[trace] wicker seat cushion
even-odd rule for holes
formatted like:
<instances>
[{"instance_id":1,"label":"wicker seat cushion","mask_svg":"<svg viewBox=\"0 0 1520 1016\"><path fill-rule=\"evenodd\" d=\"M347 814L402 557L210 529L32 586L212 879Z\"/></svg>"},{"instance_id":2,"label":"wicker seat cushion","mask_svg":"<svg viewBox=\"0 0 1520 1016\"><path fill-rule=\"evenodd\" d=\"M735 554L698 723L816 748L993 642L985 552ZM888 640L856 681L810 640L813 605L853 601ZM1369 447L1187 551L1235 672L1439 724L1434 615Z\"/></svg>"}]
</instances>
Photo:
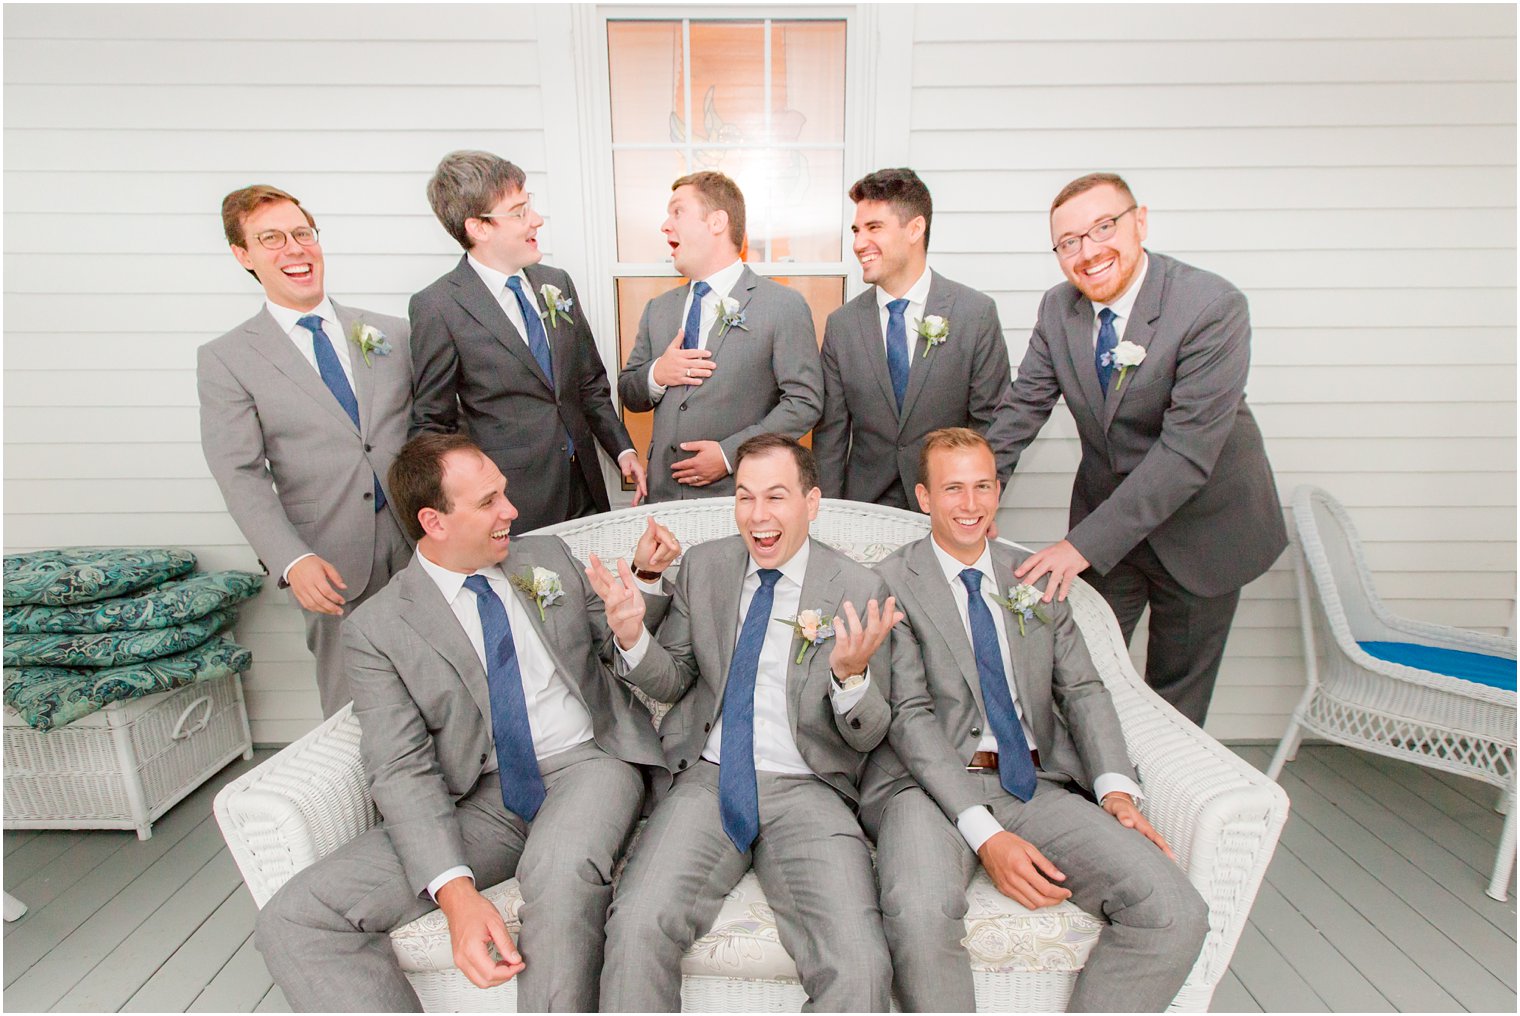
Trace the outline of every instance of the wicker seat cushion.
<instances>
[{"instance_id":1,"label":"wicker seat cushion","mask_svg":"<svg viewBox=\"0 0 1520 1016\"><path fill-rule=\"evenodd\" d=\"M263 586L264 576L239 570L193 574L131 595L76 606L7 606L3 615L4 634L80 634L146 630L181 625L235 605L255 596Z\"/></svg>"},{"instance_id":2,"label":"wicker seat cushion","mask_svg":"<svg viewBox=\"0 0 1520 1016\"><path fill-rule=\"evenodd\" d=\"M32 666L84 668L118 667L174 655L195 648L232 625L236 619L236 611L228 608L176 626L134 631L63 635L15 634L5 638L3 657L4 667Z\"/></svg>"},{"instance_id":3,"label":"wicker seat cushion","mask_svg":"<svg viewBox=\"0 0 1520 1016\"><path fill-rule=\"evenodd\" d=\"M1515 660L1496 656L1403 642L1368 641L1357 643L1368 654L1383 661L1461 679L1512 692L1517 689L1517 664Z\"/></svg>"},{"instance_id":4,"label":"wicker seat cushion","mask_svg":"<svg viewBox=\"0 0 1520 1016\"><path fill-rule=\"evenodd\" d=\"M202 645L174 656L121 667L90 670L53 667L7 667L4 671L4 699L32 728L45 731L68 724L111 703L165 691L195 682L208 680L246 671L252 662L252 653L226 638L217 637Z\"/></svg>"},{"instance_id":5,"label":"wicker seat cushion","mask_svg":"<svg viewBox=\"0 0 1520 1016\"><path fill-rule=\"evenodd\" d=\"M77 547L35 551L5 556L3 564L3 599L6 606L26 604L64 605L90 602L131 593L188 573L195 568L196 556L188 550L155 548L105 548Z\"/></svg>"}]
</instances>

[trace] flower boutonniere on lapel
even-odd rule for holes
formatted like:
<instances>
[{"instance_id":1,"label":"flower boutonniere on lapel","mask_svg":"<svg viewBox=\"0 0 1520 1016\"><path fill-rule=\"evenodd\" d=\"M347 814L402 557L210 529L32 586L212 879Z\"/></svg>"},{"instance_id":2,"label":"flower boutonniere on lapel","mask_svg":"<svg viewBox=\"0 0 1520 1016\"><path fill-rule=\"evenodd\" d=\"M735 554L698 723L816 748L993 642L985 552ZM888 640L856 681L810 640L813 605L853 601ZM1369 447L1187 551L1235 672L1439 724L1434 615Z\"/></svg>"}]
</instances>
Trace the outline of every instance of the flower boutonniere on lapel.
<instances>
[{"instance_id":1,"label":"flower boutonniere on lapel","mask_svg":"<svg viewBox=\"0 0 1520 1016\"><path fill-rule=\"evenodd\" d=\"M795 618L775 618L775 622L787 625L793 629L801 643L794 662L798 664L802 663L809 649L818 647L825 641L834 637L833 617L825 617L818 609L801 610Z\"/></svg>"},{"instance_id":2,"label":"flower boutonniere on lapel","mask_svg":"<svg viewBox=\"0 0 1520 1016\"><path fill-rule=\"evenodd\" d=\"M1028 584L1019 584L1011 592L1011 597L994 597L999 604L1011 612L1017 620L1020 637L1026 637L1026 622L1037 620L1045 624L1050 624L1050 618L1042 608L1039 590Z\"/></svg>"},{"instance_id":3,"label":"flower boutonniere on lapel","mask_svg":"<svg viewBox=\"0 0 1520 1016\"><path fill-rule=\"evenodd\" d=\"M551 327L557 324L560 317L564 317L568 322L570 313L574 305L573 299L564 296L559 288L545 282L539 289L546 309L546 313Z\"/></svg>"},{"instance_id":4,"label":"flower boutonniere on lapel","mask_svg":"<svg viewBox=\"0 0 1520 1016\"><path fill-rule=\"evenodd\" d=\"M729 329L738 329L748 331L745 314L737 300L730 297L724 297L719 299L717 307L719 329L718 336L723 337Z\"/></svg>"},{"instance_id":5,"label":"flower boutonniere on lapel","mask_svg":"<svg viewBox=\"0 0 1520 1016\"><path fill-rule=\"evenodd\" d=\"M1102 363L1104 367L1118 366L1120 372L1115 388L1117 392L1122 386L1129 369L1140 366L1146 356L1146 348L1124 339L1111 351L1103 354Z\"/></svg>"},{"instance_id":6,"label":"flower boutonniere on lapel","mask_svg":"<svg viewBox=\"0 0 1520 1016\"><path fill-rule=\"evenodd\" d=\"M350 332L349 337L362 353L366 366L371 366L371 355L380 356L390 355L392 348L387 338L377 327L361 322L355 322Z\"/></svg>"},{"instance_id":7,"label":"flower boutonniere on lapel","mask_svg":"<svg viewBox=\"0 0 1520 1016\"><path fill-rule=\"evenodd\" d=\"M546 568L534 567L529 571L525 571L509 578L514 587L533 597L542 621L546 620L545 609L563 598L563 590L561 580L557 573Z\"/></svg>"},{"instance_id":8,"label":"flower boutonniere on lapel","mask_svg":"<svg viewBox=\"0 0 1520 1016\"><path fill-rule=\"evenodd\" d=\"M936 315L928 315L918 322L916 329L917 334L924 342L924 356L930 355L934 348L946 341L949 334L948 322L944 317Z\"/></svg>"}]
</instances>

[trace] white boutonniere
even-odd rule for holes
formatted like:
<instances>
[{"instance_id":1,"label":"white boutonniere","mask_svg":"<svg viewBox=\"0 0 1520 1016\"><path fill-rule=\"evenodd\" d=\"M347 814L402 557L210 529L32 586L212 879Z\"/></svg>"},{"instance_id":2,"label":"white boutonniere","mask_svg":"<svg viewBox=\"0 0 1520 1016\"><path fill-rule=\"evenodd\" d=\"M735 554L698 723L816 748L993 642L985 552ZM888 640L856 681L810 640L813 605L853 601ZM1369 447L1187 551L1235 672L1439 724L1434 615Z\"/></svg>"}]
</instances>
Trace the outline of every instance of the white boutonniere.
<instances>
[{"instance_id":1,"label":"white boutonniere","mask_svg":"<svg viewBox=\"0 0 1520 1016\"><path fill-rule=\"evenodd\" d=\"M795 661L798 664L802 663L808 650L817 647L825 641L834 637L833 617L825 617L817 609L801 610L795 618L774 618L775 622L791 626L801 642Z\"/></svg>"},{"instance_id":2,"label":"white boutonniere","mask_svg":"<svg viewBox=\"0 0 1520 1016\"><path fill-rule=\"evenodd\" d=\"M724 336L729 329L734 328L748 331L745 321L745 315L736 299L728 297L719 298L717 307L719 328L718 336Z\"/></svg>"},{"instance_id":3,"label":"white boutonniere","mask_svg":"<svg viewBox=\"0 0 1520 1016\"><path fill-rule=\"evenodd\" d=\"M545 608L554 604L563 597L563 590L560 578L555 571L534 566L531 570L509 577L513 586L533 597L542 621L546 620Z\"/></svg>"},{"instance_id":4,"label":"white boutonniere","mask_svg":"<svg viewBox=\"0 0 1520 1016\"><path fill-rule=\"evenodd\" d=\"M574 305L573 299L564 296L559 288L547 283L540 286L540 293L543 299L551 328L556 325L559 317L563 316L568 320Z\"/></svg>"},{"instance_id":5,"label":"white boutonniere","mask_svg":"<svg viewBox=\"0 0 1520 1016\"><path fill-rule=\"evenodd\" d=\"M1013 588L1011 597L993 597L997 602L1011 612L1016 617L1021 638L1026 635L1026 622L1035 619L1046 624L1050 624L1050 618L1042 608L1040 600L1041 594L1036 588L1028 584L1021 584Z\"/></svg>"},{"instance_id":6,"label":"white boutonniere","mask_svg":"<svg viewBox=\"0 0 1520 1016\"><path fill-rule=\"evenodd\" d=\"M930 355L935 347L944 342L948 337L949 331L947 319L937 315L929 315L919 321L916 327L917 334L925 342L924 356Z\"/></svg>"},{"instance_id":7,"label":"white boutonniere","mask_svg":"<svg viewBox=\"0 0 1520 1016\"><path fill-rule=\"evenodd\" d=\"M1103 354L1101 360L1104 367L1118 366L1120 371L1115 390L1121 388L1129 369L1139 366L1146 358L1146 347L1125 340L1119 342L1114 350Z\"/></svg>"},{"instance_id":8,"label":"white boutonniere","mask_svg":"<svg viewBox=\"0 0 1520 1016\"><path fill-rule=\"evenodd\" d=\"M349 339L360 349L367 367L371 364L371 355L382 356L388 355L393 350L387 338L377 327L357 321L350 331Z\"/></svg>"}]
</instances>

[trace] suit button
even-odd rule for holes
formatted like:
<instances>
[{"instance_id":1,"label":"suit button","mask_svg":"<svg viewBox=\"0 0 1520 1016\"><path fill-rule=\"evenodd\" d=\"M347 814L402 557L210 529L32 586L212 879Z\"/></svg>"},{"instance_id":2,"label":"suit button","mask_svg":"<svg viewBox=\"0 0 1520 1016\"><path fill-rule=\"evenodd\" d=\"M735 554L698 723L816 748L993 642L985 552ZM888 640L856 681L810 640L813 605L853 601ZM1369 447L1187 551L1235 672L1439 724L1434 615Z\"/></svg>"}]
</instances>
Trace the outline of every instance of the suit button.
<instances>
[{"instance_id":1,"label":"suit button","mask_svg":"<svg viewBox=\"0 0 1520 1016\"><path fill-rule=\"evenodd\" d=\"M673 444L669 446L670 453L676 453L680 450L677 444Z\"/></svg>"},{"instance_id":2,"label":"suit button","mask_svg":"<svg viewBox=\"0 0 1520 1016\"><path fill-rule=\"evenodd\" d=\"M710 732L712 724L710 722L704 724L704 733Z\"/></svg>"},{"instance_id":3,"label":"suit button","mask_svg":"<svg viewBox=\"0 0 1520 1016\"><path fill-rule=\"evenodd\" d=\"M364 444L364 451L368 453L368 452L372 452L373 448L371 444Z\"/></svg>"},{"instance_id":4,"label":"suit button","mask_svg":"<svg viewBox=\"0 0 1520 1016\"><path fill-rule=\"evenodd\" d=\"M977 737L981 736L981 728L977 726L973 726L970 732L972 736Z\"/></svg>"},{"instance_id":5,"label":"suit button","mask_svg":"<svg viewBox=\"0 0 1520 1016\"><path fill-rule=\"evenodd\" d=\"M683 403L680 407L679 406L680 411L686 411L688 407L687 405Z\"/></svg>"},{"instance_id":6,"label":"suit button","mask_svg":"<svg viewBox=\"0 0 1520 1016\"><path fill-rule=\"evenodd\" d=\"M684 770L687 766L687 761L683 759L678 762L678 770Z\"/></svg>"},{"instance_id":7,"label":"suit button","mask_svg":"<svg viewBox=\"0 0 1520 1016\"><path fill-rule=\"evenodd\" d=\"M859 718L850 720L850 726L854 729L860 729L861 723Z\"/></svg>"},{"instance_id":8,"label":"suit button","mask_svg":"<svg viewBox=\"0 0 1520 1016\"><path fill-rule=\"evenodd\" d=\"M486 753L482 753L480 757L480 762L482 765L486 763L488 757Z\"/></svg>"},{"instance_id":9,"label":"suit button","mask_svg":"<svg viewBox=\"0 0 1520 1016\"><path fill-rule=\"evenodd\" d=\"M362 496L363 499L367 501L373 500L373 492L365 492Z\"/></svg>"}]
</instances>

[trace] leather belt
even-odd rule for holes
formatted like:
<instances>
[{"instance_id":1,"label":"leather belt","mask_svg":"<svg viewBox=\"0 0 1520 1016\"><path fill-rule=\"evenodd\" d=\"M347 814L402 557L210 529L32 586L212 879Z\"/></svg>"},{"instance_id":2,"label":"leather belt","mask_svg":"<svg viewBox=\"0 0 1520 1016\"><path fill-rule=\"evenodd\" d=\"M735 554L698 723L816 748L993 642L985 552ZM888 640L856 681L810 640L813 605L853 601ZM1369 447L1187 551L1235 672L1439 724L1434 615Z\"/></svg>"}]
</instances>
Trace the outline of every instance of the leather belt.
<instances>
[{"instance_id":1,"label":"leather belt","mask_svg":"<svg viewBox=\"0 0 1520 1016\"><path fill-rule=\"evenodd\" d=\"M977 751L973 755L969 763L965 768L969 771L997 771L999 767L999 752ZM1037 771L1041 767L1038 750L1031 750L1030 757Z\"/></svg>"}]
</instances>

